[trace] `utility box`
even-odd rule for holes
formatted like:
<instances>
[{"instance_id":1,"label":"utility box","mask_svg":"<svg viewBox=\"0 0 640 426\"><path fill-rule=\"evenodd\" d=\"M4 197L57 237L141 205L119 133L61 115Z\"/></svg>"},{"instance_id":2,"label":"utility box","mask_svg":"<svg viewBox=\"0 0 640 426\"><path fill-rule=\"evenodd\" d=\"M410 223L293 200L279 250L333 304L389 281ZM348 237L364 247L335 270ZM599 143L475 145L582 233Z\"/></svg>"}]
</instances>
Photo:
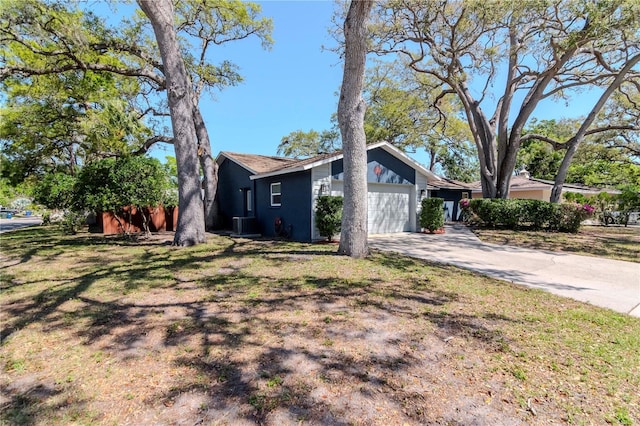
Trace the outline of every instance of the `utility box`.
<instances>
[{"instance_id":1,"label":"utility box","mask_svg":"<svg viewBox=\"0 0 640 426\"><path fill-rule=\"evenodd\" d=\"M258 227L257 222L255 217L233 217L233 234L240 235L254 234L258 233Z\"/></svg>"}]
</instances>

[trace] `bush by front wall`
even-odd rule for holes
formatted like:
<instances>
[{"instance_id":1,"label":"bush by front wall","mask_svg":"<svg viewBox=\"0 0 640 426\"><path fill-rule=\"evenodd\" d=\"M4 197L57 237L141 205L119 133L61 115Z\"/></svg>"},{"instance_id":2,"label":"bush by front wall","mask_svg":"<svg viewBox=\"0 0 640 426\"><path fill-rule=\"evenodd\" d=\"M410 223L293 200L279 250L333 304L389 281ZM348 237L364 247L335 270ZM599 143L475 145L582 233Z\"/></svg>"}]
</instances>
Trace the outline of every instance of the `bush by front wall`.
<instances>
[{"instance_id":1,"label":"bush by front wall","mask_svg":"<svg viewBox=\"0 0 640 426\"><path fill-rule=\"evenodd\" d=\"M491 227L501 227L511 229L529 228L536 229L547 229L556 231L576 233L579 229L580 223L588 217L592 210L591 206L572 203L556 204L544 201L524 199L473 199L463 205L468 220L477 222L481 225Z\"/></svg>"},{"instance_id":2,"label":"bush by front wall","mask_svg":"<svg viewBox=\"0 0 640 426\"><path fill-rule=\"evenodd\" d=\"M431 198L424 198L421 203L420 222L420 226L432 232L436 231L444 226L444 198L433 197Z\"/></svg>"}]
</instances>

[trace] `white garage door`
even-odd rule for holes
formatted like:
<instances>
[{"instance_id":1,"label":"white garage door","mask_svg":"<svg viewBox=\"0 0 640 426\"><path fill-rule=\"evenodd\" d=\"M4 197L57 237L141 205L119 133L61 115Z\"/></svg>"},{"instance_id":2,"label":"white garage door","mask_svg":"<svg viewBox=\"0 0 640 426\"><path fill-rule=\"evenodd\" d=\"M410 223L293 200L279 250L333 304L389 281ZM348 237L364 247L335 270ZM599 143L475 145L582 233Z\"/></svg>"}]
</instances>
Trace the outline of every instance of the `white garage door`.
<instances>
[{"instance_id":1,"label":"white garage door","mask_svg":"<svg viewBox=\"0 0 640 426\"><path fill-rule=\"evenodd\" d=\"M368 234L375 234L405 232L411 232L410 213L410 195L411 187L408 185L400 185L380 184L368 183ZM338 181L332 181L332 195L343 196L343 189L342 182Z\"/></svg>"},{"instance_id":2,"label":"white garage door","mask_svg":"<svg viewBox=\"0 0 640 426\"><path fill-rule=\"evenodd\" d=\"M411 226L409 218L410 206L410 186L406 185L391 185L375 184L369 183L368 194L368 231L370 234L393 233L411 231Z\"/></svg>"}]
</instances>

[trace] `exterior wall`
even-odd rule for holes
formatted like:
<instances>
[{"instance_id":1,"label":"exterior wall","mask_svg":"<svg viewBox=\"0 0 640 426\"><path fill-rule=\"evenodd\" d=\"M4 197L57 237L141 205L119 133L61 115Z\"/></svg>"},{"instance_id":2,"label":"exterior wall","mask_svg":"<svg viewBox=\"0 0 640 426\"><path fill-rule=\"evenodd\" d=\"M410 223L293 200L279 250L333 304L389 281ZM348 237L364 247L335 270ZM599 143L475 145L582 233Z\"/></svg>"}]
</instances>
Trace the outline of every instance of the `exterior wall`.
<instances>
[{"instance_id":1,"label":"exterior wall","mask_svg":"<svg viewBox=\"0 0 640 426\"><path fill-rule=\"evenodd\" d=\"M468 192L468 198L471 198L471 190L447 189L440 189L431 191L431 197L437 197L445 199L445 208L449 206L450 210L445 212L445 219L448 221L456 221L461 220L459 206L459 202L462 198L462 192Z\"/></svg>"},{"instance_id":2,"label":"exterior wall","mask_svg":"<svg viewBox=\"0 0 640 426\"><path fill-rule=\"evenodd\" d=\"M367 151L368 175L368 181L374 183L409 184L415 184L416 173L414 169L381 148L377 148ZM342 174L344 169L343 159L339 159L331 163L331 174L334 179L343 180ZM383 174L377 176L373 171L376 164L383 164Z\"/></svg>"},{"instance_id":3,"label":"exterior wall","mask_svg":"<svg viewBox=\"0 0 640 426\"><path fill-rule=\"evenodd\" d=\"M312 241L311 227L312 197L311 191L312 185L312 174L309 170L300 172L264 178L255 181L255 207L257 220L262 234L268 237L276 237L275 228L275 219L280 216L285 230L290 233L290 238L297 241ZM281 206L271 206L271 183L281 183Z\"/></svg>"},{"instance_id":4,"label":"exterior wall","mask_svg":"<svg viewBox=\"0 0 640 426\"><path fill-rule=\"evenodd\" d=\"M415 224L414 228L417 229L419 226L419 215L421 208L421 203L423 198L427 198L429 192L427 189L427 176L420 173L416 170L415 189L415 200L416 204L415 213ZM421 194L424 189L424 195Z\"/></svg>"},{"instance_id":5,"label":"exterior wall","mask_svg":"<svg viewBox=\"0 0 640 426\"><path fill-rule=\"evenodd\" d=\"M219 167L218 174L218 191L217 195L222 229L232 229L232 217L255 216L256 196L255 186L254 182L250 180L251 173L231 160L225 159ZM245 211L245 203L246 189L251 189L253 196L253 214Z\"/></svg>"},{"instance_id":6,"label":"exterior wall","mask_svg":"<svg viewBox=\"0 0 640 426\"><path fill-rule=\"evenodd\" d=\"M551 190L538 189L540 190L516 191L510 191L509 198L514 199L531 199L536 200L549 201L551 194Z\"/></svg>"},{"instance_id":7,"label":"exterior wall","mask_svg":"<svg viewBox=\"0 0 640 426\"><path fill-rule=\"evenodd\" d=\"M311 172L312 187L311 192L311 240L318 240L323 239L315 225L315 211L318 197L321 195L329 195L331 186L331 164L324 164L312 169ZM324 185L325 193L320 194L322 185Z\"/></svg>"},{"instance_id":8,"label":"exterior wall","mask_svg":"<svg viewBox=\"0 0 640 426\"><path fill-rule=\"evenodd\" d=\"M551 193L551 189L535 189L533 190L511 190L508 198L513 199L529 199L546 201L550 200ZM473 191L473 199L482 199L483 196L481 191Z\"/></svg>"}]
</instances>

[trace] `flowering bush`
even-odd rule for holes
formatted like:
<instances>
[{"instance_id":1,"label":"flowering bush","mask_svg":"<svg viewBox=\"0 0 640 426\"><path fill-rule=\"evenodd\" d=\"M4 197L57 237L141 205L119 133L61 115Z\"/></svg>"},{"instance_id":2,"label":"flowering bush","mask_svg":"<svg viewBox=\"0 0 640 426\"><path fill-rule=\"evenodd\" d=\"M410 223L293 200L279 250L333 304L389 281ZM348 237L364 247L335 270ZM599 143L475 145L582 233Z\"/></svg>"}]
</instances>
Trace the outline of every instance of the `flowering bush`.
<instances>
[{"instance_id":1,"label":"flowering bush","mask_svg":"<svg viewBox=\"0 0 640 426\"><path fill-rule=\"evenodd\" d=\"M594 213L595 209L596 208L586 203L583 205L583 209L587 215L587 217L589 217Z\"/></svg>"}]
</instances>

